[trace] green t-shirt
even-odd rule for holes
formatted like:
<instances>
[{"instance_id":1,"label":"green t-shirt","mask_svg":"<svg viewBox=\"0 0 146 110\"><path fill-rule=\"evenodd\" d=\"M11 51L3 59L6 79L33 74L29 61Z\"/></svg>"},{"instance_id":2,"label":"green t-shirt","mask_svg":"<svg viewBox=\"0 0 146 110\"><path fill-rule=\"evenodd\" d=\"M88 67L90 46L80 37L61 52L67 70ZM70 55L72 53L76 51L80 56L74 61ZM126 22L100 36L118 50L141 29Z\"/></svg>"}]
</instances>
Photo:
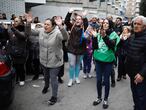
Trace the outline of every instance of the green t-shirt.
<instances>
[{"instance_id":1,"label":"green t-shirt","mask_svg":"<svg viewBox=\"0 0 146 110\"><path fill-rule=\"evenodd\" d=\"M115 52L117 48L117 46L120 40L119 36L115 33L117 32L112 32L109 37L111 40L116 40L116 44L114 50L108 48L108 46L107 46L102 38L103 37L99 35L101 34L97 34L98 45L98 49L95 49L93 55L94 59L99 61L106 62L113 62L115 59Z\"/></svg>"}]
</instances>

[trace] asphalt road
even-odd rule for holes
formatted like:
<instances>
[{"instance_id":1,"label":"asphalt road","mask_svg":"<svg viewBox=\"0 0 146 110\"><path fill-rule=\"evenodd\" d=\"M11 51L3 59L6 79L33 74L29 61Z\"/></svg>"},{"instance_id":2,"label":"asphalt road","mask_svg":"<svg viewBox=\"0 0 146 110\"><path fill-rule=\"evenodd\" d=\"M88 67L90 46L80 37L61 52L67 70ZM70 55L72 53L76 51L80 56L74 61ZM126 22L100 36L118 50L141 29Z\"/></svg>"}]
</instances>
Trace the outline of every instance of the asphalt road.
<instances>
[{"instance_id":1,"label":"asphalt road","mask_svg":"<svg viewBox=\"0 0 146 110\"><path fill-rule=\"evenodd\" d=\"M68 64L66 64L65 67L65 76L63 77L64 83L59 85L58 100L58 101L55 105L51 106L48 105L47 102L51 95L51 89L48 90L50 91L46 94L44 96L41 92L42 89L44 84L42 75L41 77L40 75L40 79L35 81L31 81L32 76L27 76L27 81L25 85L26 86L21 87L18 85L16 85L15 92L15 98L12 104L9 108L9 110L103 110L102 107L102 102L101 104L97 106L93 106L92 104L94 100L95 100L97 96L96 91L96 80L95 78L87 79L83 79L83 73L81 70L80 75L81 84L75 84L71 87L67 87L68 77ZM128 77L125 81L124 78L122 81L118 82L116 82L116 86L115 88L111 88L109 100L109 106L108 110L133 110L132 107L133 105L131 93L130 88L129 79ZM91 72L93 75L95 74L93 70L93 68Z\"/></svg>"}]
</instances>

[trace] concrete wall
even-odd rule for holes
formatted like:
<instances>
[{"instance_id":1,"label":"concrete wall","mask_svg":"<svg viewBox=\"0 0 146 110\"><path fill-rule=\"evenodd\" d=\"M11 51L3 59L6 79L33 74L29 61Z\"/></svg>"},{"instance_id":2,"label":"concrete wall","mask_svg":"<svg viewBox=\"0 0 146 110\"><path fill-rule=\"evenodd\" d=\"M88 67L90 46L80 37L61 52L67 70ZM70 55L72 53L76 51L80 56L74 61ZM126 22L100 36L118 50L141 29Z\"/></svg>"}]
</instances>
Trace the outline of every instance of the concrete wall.
<instances>
[{"instance_id":1,"label":"concrete wall","mask_svg":"<svg viewBox=\"0 0 146 110\"><path fill-rule=\"evenodd\" d=\"M46 18L50 18L57 15L62 16L64 18L66 15L70 7L68 6L69 7L57 6L53 6L42 5L34 7L31 9L33 16L39 16L40 21L44 21Z\"/></svg>"},{"instance_id":2,"label":"concrete wall","mask_svg":"<svg viewBox=\"0 0 146 110\"><path fill-rule=\"evenodd\" d=\"M45 21L43 20L49 17L55 16L56 15L60 15L64 18L71 7L73 8L80 9L84 9L89 11L89 13L87 17L89 18L95 15L99 16L97 14L97 2L92 2L90 3L86 1L88 0L61 0L63 1L57 0L46 0L48 1L45 5L35 6L37 7L32 7L31 10L33 14L33 16L39 16L41 21Z\"/></svg>"}]
</instances>

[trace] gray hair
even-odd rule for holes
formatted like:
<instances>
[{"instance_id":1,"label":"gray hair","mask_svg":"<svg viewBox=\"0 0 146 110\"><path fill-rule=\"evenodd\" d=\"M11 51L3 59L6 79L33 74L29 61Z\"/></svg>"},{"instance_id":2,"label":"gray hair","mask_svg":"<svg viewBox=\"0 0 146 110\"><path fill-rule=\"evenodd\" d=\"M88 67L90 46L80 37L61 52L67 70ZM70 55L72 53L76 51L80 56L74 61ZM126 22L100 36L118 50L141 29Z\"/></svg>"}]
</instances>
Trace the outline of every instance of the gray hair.
<instances>
[{"instance_id":1,"label":"gray hair","mask_svg":"<svg viewBox=\"0 0 146 110\"><path fill-rule=\"evenodd\" d=\"M141 15L138 16L132 19L134 20L132 20L134 23L136 19L141 19L143 23L143 25L146 25L146 17L145 17Z\"/></svg>"}]
</instances>

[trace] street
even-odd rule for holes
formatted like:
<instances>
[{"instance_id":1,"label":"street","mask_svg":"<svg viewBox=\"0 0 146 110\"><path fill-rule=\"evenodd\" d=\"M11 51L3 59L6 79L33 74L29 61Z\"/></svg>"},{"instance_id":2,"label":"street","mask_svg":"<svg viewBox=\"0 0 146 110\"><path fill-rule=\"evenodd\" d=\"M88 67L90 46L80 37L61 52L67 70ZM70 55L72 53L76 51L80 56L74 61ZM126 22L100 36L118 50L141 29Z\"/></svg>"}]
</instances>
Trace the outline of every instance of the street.
<instances>
[{"instance_id":1,"label":"street","mask_svg":"<svg viewBox=\"0 0 146 110\"><path fill-rule=\"evenodd\" d=\"M92 104L94 100L95 100L97 96L96 91L96 79L94 78L88 79L84 79L83 77L83 73L81 70L80 75L81 84L75 84L71 87L67 87L68 79L68 62L65 66L65 74L63 78L64 82L63 84L59 84L58 100L56 104L52 106L48 105L47 102L51 96L51 92L50 87L47 94L42 94L41 92L43 88L44 82L43 83L43 78L44 77L40 76L40 79L35 81L31 81L32 76L27 76L27 80L26 84L22 87L20 87L17 83L15 90L15 99L13 103L9 108L9 110L103 110L102 107L102 103L97 106L93 106ZM116 86L115 88L111 88L109 100L109 106L108 110L133 110L133 105L131 93L130 89L129 78L125 79L127 80L123 79L119 82L116 82ZM91 73L94 74L95 74L93 68L94 68L93 66ZM117 71L116 69L116 73L117 75Z\"/></svg>"}]
</instances>

